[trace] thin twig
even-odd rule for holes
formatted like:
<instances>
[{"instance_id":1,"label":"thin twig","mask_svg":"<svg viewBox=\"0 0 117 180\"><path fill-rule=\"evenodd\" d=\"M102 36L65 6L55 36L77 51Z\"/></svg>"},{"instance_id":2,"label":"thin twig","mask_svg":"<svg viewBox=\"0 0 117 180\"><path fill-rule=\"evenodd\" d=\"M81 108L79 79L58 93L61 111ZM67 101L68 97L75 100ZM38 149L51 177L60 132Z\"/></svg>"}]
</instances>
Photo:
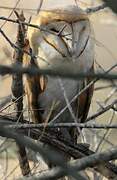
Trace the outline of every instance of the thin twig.
<instances>
[{"instance_id":1,"label":"thin twig","mask_svg":"<svg viewBox=\"0 0 117 180\"><path fill-rule=\"evenodd\" d=\"M20 1L21 0L17 0L16 4L15 5L13 9L12 7L12 10L9 15L8 18L10 18L13 13L13 12L16 8ZM0 28L4 28L2 27L7 23L7 19L0 27Z\"/></svg>"},{"instance_id":2,"label":"thin twig","mask_svg":"<svg viewBox=\"0 0 117 180\"><path fill-rule=\"evenodd\" d=\"M34 28L38 29L42 31L47 32L54 35L58 36L58 33L52 31L47 29L48 28L39 27L41 26L33 24L26 22L22 22L22 25L28 26ZM19 24L18 20L16 20L9 18L1 16L0 15L0 20L11 22L17 24Z\"/></svg>"},{"instance_id":3,"label":"thin twig","mask_svg":"<svg viewBox=\"0 0 117 180\"><path fill-rule=\"evenodd\" d=\"M104 3L100 5L95 7L89 8L88 7L85 11L87 12L85 13L91 14L89 13L94 13L104 9L107 7L105 3Z\"/></svg>"},{"instance_id":4,"label":"thin twig","mask_svg":"<svg viewBox=\"0 0 117 180\"><path fill-rule=\"evenodd\" d=\"M48 124L46 125L46 129L49 128L66 128L77 127L84 128L89 129L87 128L96 129L117 129L117 125L116 123L109 125L110 124L105 124L89 123L58 123L54 124ZM9 125L5 125L7 128L14 129L34 129L38 128L36 129L44 128L44 124L33 124L29 123L31 124L25 124ZM2 121L3 126L4 124ZM1 121L0 123L1 125Z\"/></svg>"},{"instance_id":5,"label":"thin twig","mask_svg":"<svg viewBox=\"0 0 117 180\"><path fill-rule=\"evenodd\" d=\"M5 97L3 98L5 99L1 100L0 105L0 112L1 112L3 107L11 101L11 95L9 95Z\"/></svg>"},{"instance_id":6,"label":"thin twig","mask_svg":"<svg viewBox=\"0 0 117 180\"><path fill-rule=\"evenodd\" d=\"M67 96L67 95L63 82L61 78L58 78L59 83L64 96L65 101L68 109L74 122L77 123L78 121L77 117L75 116L75 112L74 112L72 107L70 103L69 104L69 100ZM82 142L84 142L84 138L83 134L81 130L78 126L76 126L77 128L77 135L79 135L80 133L82 140Z\"/></svg>"},{"instance_id":7,"label":"thin twig","mask_svg":"<svg viewBox=\"0 0 117 180\"><path fill-rule=\"evenodd\" d=\"M100 148L100 147L106 138L109 132L109 129L111 128L106 129L106 131L104 133L104 134L99 143L97 146L95 151L98 152ZM113 110L112 115L109 120L108 124L105 125L113 125L112 122L114 118L115 114L115 110L114 112Z\"/></svg>"}]
</instances>

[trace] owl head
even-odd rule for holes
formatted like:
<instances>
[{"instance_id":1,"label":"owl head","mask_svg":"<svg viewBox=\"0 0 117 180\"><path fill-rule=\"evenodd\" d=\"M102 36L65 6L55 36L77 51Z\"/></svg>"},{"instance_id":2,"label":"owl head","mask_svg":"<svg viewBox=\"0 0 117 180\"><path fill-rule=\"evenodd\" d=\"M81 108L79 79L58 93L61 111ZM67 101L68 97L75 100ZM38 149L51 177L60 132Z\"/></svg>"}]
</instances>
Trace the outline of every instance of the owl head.
<instances>
[{"instance_id":1,"label":"owl head","mask_svg":"<svg viewBox=\"0 0 117 180\"><path fill-rule=\"evenodd\" d=\"M68 63L75 63L75 66L77 66L81 69L85 69L90 68L93 62L93 50L94 44L92 36L92 30L89 19L86 13L81 9L76 6L67 6L69 7L65 7L53 9L49 9L44 11L40 11L39 15L38 15L32 23L40 27L38 28L40 29L30 28L28 34L30 43L33 50L33 52L36 57L37 65L42 68L51 68L57 65Z\"/></svg>"}]
</instances>

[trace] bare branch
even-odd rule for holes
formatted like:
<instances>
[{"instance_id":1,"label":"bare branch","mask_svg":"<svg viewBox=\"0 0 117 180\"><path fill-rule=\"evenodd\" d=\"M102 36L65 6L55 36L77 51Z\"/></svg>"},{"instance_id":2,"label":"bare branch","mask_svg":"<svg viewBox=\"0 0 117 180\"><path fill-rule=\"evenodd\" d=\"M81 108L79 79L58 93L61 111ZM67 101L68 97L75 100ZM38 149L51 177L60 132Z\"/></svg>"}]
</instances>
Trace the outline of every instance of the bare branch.
<instances>
[{"instance_id":1,"label":"bare branch","mask_svg":"<svg viewBox=\"0 0 117 180\"><path fill-rule=\"evenodd\" d=\"M21 0L17 0L16 4L15 5L13 9L12 7L12 10L9 15L8 18L10 18L13 13L13 12L16 8L20 1ZM2 27L7 23L7 19L1 26L0 28L4 28Z\"/></svg>"},{"instance_id":2,"label":"bare branch","mask_svg":"<svg viewBox=\"0 0 117 180\"><path fill-rule=\"evenodd\" d=\"M0 113L1 111L1 110L5 105L11 101L11 95L9 95L5 97L3 98L5 99L1 100L0 105Z\"/></svg>"},{"instance_id":3,"label":"bare branch","mask_svg":"<svg viewBox=\"0 0 117 180\"><path fill-rule=\"evenodd\" d=\"M91 14L89 13L94 13L101 10L105 9L107 7L105 3L102 4L96 7L88 8L84 11L86 11L86 13Z\"/></svg>"},{"instance_id":4,"label":"bare branch","mask_svg":"<svg viewBox=\"0 0 117 180\"><path fill-rule=\"evenodd\" d=\"M41 136L40 142L41 141L50 145L57 148L57 149L66 153L72 157L76 159L76 158L80 158L85 156L93 154L94 152L88 149L86 145L80 144L75 145L70 141L69 141L60 135L55 130L55 134L53 131L49 133L44 132L42 136L42 131L44 130L31 129L30 132L30 136L35 139L37 139ZM117 172L117 168L110 163L105 163L107 164L103 164L94 168L96 171L100 172L103 176L108 177L116 177ZM1 124L3 122L7 124L12 124L17 120L14 120L6 116L1 116L0 119ZM28 129L23 130L25 131L20 131L28 135ZM21 137L22 136L18 136L21 138L20 139L24 140ZM22 121L25 123L27 123L27 121ZM13 131L9 131L7 132L11 132ZM52 136L51 134L52 132ZM50 140L51 138L51 142Z\"/></svg>"},{"instance_id":5,"label":"bare branch","mask_svg":"<svg viewBox=\"0 0 117 180\"><path fill-rule=\"evenodd\" d=\"M83 79L87 77L103 79L104 80L116 80L117 78L117 74L113 73L109 73L109 74L97 72L98 73L93 73L87 72L89 73L81 72L80 68L78 73L78 68L77 71L73 63L64 64L66 65L61 65L56 67L53 69L41 69L34 67L23 68L19 65L15 66L0 65L0 74L3 76L7 74L21 74L38 75L47 75L47 74L51 76L58 76L67 78L76 79ZM116 68L117 64L114 65ZM73 70L74 68L74 72Z\"/></svg>"},{"instance_id":6,"label":"bare branch","mask_svg":"<svg viewBox=\"0 0 117 180\"><path fill-rule=\"evenodd\" d=\"M12 77L12 84L11 88L12 92L12 101L14 101L14 106L16 110L16 117L20 123L21 122L23 121L23 92L24 94L23 85L23 79L22 74L13 74ZM27 158L25 146L16 142L18 149L17 153L18 155L19 163L22 173L23 176L30 174L30 170L29 163ZM26 21L22 12L20 15L16 12L15 13L17 17L19 22L18 27L17 38L16 45L21 49L25 48L24 47L25 39L25 26L20 23ZM13 58L13 63L17 65L18 64L20 64L22 67L23 59L23 51L17 50L15 49L14 55Z\"/></svg>"},{"instance_id":7,"label":"bare branch","mask_svg":"<svg viewBox=\"0 0 117 180\"><path fill-rule=\"evenodd\" d=\"M110 124L112 125L104 124L97 124L94 122L95 123L90 122L92 123L88 122L90 123L60 123L52 124L50 123L46 124L46 128L55 128L60 127L58 128L63 127L73 127L88 128L95 128L99 129L101 128L106 129L113 128L113 129L117 128L117 124ZM88 117L86 121L89 121L98 117L103 114L107 111L114 107L114 105L116 105L117 104L117 100L114 100L113 102L106 106L101 110L92 115L93 116ZM29 129L34 128L41 128L45 127L45 124L42 123L38 124L33 124L29 123L31 124L23 124L11 125L7 126L10 128L21 129L31 128ZM0 118L1 118L5 116L0 116Z\"/></svg>"},{"instance_id":8,"label":"bare branch","mask_svg":"<svg viewBox=\"0 0 117 180\"><path fill-rule=\"evenodd\" d=\"M47 30L47 29L34 24L29 23L25 22L22 22L23 25L27 26L38 29L42 31L44 31L54 35L57 35L58 37L58 33L54 32L50 30ZM18 20L10 19L12 18L7 18L2 16L2 18L0 15L0 20L7 21L12 23L19 24Z\"/></svg>"},{"instance_id":9,"label":"bare branch","mask_svg":"<svg viewBox=\"0 0 117 180\"><path fill-rule=\"evenodd\" d=\"M115 148L112 148L101 153L96 153L93 155L91 155L87 157L83 158L79 160L75 160L67 164L67 173L66 170L61 167L56 167L51 170L50 170L39 176L38 175L38 179L41 179L43 177L48 177L44 179L47 180L51 180L59 178L64 176L68 174L69 171L80 171L86 169L87 167L91 167L101 163L103 163L107 161L109 161L113 159L116 159L117 157L117 147L113 147ZM23 179L27 180L31 180L30 176L29 178L20 178L20 180Z\"/></svg>"},{"instance_id":10,"label":"bare branch","mask_svg":"<svg viewBox=\"0 0 117 180\"><path fill-rule=\"evenodd\" d=\"M15 6L15 10L19 11L23 10L21 11L28 11L26 12L30 11L37 12L37 9L29 8L25 8L21 7L23 8L17 7L16 8ZM1 4L0 9L11 10L13 10L14 8L13 7L3 6Z\"/></svg>"},{"instance_id":11,"label":"bare branch","mask_svg":"<svg viewBox=\"0 0 117 180\"><path fill-rule=\"evenodd\" d=\"M39 5L37 9L37 15L39 13L43 4L43 0L40 0Z\"/></svg>"},{"instance_id":12,"label":"bare branch","mask_svg":"<svg viewBox=\"0 0 117 180\"><path fill-rule=\"evenodd\" d=\"M88 157L83 158L80 160L76 160L71 163L68 163L67 168L67 169L65 168L57 167L52 170L50 170L48 175L48 179L52 178L49 176L50 174L53 175L50 172L54 170L54 177L51 177L56 179L56 177L58 178L63 176L66 175L67 175L67 173L72 171L72 172L85 169L85 168L95 166L97 164L111 160L117 158L117 147L110 149L109 150L102 153L97 153ZM0 134L3 136L15 139L16 140L19 142L23 141L22 142L23 144L37 152L39 151L42 154L46 157L47 157L47 153L46 155L43 148L43 151L40 146L34 143L33 142L30 138L20 135L20 139L18 135L18 134L13 132L9 132L8 129L3 128L1 129L0 130ZM53 161L51 158L49 160ZM55 159L54 158L54 163L55 163Z\"/></svg>"},{"instance_id":13,"label":"bare branch","mask_svg":"<svg viewBox=\"0 0 117 180\"><path fill-rule=\"evenodd\" d=\"M49 128L62 128L77 127L84 128L88 128L95 129L93 128L98 129L117 129L117 124L110 124L112 125L105 124L89 123L58 123L54 124L47 124L46 128L48 129ZM14 129L35 129L44 128L44 124L19 124L17 125L6 125L7 128ZM2 124L4 124L3 122Z\"/></svg>"},{"instance_id":14,"label":"bare branch","mask_svg":"<svg viewBox=\"0 0 117 180\"><path fill-rule=\"evenodd\" d=\"M92 116L88 117L86 121L89 121L94 119L100 115L101 115L110 109L114 107L114 105L116 105L117 104L117 100L114 100L113 102L106 106L102 109L94 114Z\"/></svg>"},{"instance_id":15,"label":"bare branch","mask_svg":"<svg viewBox=\"0 0 117 180\"><path fill-rule=\"evenodd\" d=\"M67 170L67 164L66 164L64 159L63 156L62 156L55 151L55 153L51 155L50 151L43 148L44 147L40 144L35 143L35 141L28 137L21 134L20 133L20 137L19 138L19 134L14 131L10 132L9 131L7 128L3 127L0 130L0 134L1 136L14 139L18 144L22 144L22 146L26 146L26 147L31 149L35 152L39 152L42 157L46 160L47 158L48 162L50 162L55 165L55 164L62 167L62 169L64 169L67 173L68 168ZM78 176L76 172L77 171L71 171L70 168L68 173L72 176L76 178L78 178Z\"/></svg>"}]
</instances>

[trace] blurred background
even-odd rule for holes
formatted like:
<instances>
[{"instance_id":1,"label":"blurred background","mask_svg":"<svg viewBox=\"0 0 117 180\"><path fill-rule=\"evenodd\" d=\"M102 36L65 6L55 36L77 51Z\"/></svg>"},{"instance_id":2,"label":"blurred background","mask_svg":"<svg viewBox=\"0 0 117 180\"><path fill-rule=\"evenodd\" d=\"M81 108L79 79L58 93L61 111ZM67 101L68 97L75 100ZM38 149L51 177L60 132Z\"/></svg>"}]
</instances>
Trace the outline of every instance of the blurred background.
<instances>
[{"instance_id":1,"label":"blurred background","mask_svg":"<svg viewBox=\"0 0 117 180\"><path fill-rule=\"evenodd\" d=\"M99 70L103 72L107 70L117 63L117 16L108 8L106 8L90 15L89 16L90 20L94 30L95 36L95 69ZM13 146L12 142L1 139L0 144L1 149L0 158L0 179L13 179L13 177L16 177L21 174L18 165L18 161L16 157L16 149L15 145ZM26 22L28 22L29 18L36 16L40 4L40 0L0 0L0 16L9 17L13 19L17 19L13 12L13 9L17 9L19 11L23 10L26 18ZM97 112L117 98L117 87L114 81L108 82L99 80L95 85L95 91L92 102L90 110L89 116ZM116 141L117 131L116 129L110 130L98 130L88 129L83 132L86 138L85 140L90 144L90 149L97 151L101 151L113 146L113 145L117 145ZM42 8L43 10L49 7L54 7L70 5L75 5L79 6L84 9L91 7L94 7L102 3L101 1L97 0L43 0ZM0 77L0 101L3 103L7 96L8 102L5 109L2 112L2 114L12 115L14 112L13 107L8 105L12 103L9 100L11 96L11 77L7 75L8 76ZM7 64L7 65L12 63L13 50L0 33L0 64ZM15 43L16 38L17 26L16 24L11 23L0 20L0 28L2 28L11 41ZM110 110L100 116L94 120L98 122L107 124L117 123L117 114L114 110ZM112 72L117 72L117 67L112 70Z\"/></svg>"}]
</instances>

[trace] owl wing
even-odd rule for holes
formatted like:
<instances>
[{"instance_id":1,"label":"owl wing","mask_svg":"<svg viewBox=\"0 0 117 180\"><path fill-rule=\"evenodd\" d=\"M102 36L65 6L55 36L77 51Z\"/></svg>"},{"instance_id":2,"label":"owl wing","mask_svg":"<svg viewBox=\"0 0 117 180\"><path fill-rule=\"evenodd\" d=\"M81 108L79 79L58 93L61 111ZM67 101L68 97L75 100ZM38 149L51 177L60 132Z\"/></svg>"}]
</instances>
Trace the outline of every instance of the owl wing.
<instances>
[{"instance_id":1,"label":"owl wing","mask_svg":"<svg viewBox=\"0 0 117 180\"><path fill-rule=\"evenodd\" d=\"M94 90L94 84L90 82L92 82L92 78L87 78L83 81L82 82L83 86L82 89L86 88L88 86L88 87L80 96L77 103L78 103L78 118L80 118L80 122L83 123L85 122L88 114L92 98ZM93 73L94 71L94 65L93 65L90 71L91 72ZM90 86L87 85L91 84Z\"/></svg>"}]
</instances>

